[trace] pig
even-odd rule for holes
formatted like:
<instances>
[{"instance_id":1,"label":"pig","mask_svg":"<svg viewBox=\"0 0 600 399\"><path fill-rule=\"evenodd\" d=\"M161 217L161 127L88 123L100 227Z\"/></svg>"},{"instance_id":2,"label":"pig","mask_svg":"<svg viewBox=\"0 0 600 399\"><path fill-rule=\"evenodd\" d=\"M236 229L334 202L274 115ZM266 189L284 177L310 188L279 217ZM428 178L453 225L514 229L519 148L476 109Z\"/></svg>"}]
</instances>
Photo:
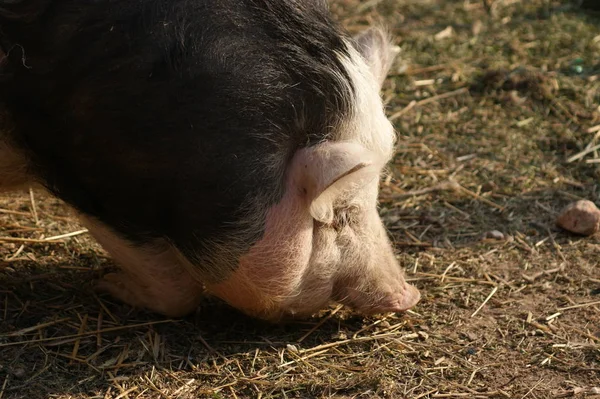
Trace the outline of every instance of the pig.
<instances>
[{"instance_id":1,"label":"pig","mask_svg":"<svg viewBox=\"0 0 600 399\"><path fill-rule=\"evenodd\" d=\"M214 296L252 317L275 322L309 316L335 301L365 315L407 311L421 299L418 289L407 283L378 212L379 179L394 152L396 134L385 114L379 91L397 53L384 29L372 26L353 36L334 22L325 0L0 0L0 187L3 191L38 185L71 206L92 235L119 267L119 272L106 274L96 287L128 305L179 318L196 310L205 294Z\"/></svg>"}]
</instances>

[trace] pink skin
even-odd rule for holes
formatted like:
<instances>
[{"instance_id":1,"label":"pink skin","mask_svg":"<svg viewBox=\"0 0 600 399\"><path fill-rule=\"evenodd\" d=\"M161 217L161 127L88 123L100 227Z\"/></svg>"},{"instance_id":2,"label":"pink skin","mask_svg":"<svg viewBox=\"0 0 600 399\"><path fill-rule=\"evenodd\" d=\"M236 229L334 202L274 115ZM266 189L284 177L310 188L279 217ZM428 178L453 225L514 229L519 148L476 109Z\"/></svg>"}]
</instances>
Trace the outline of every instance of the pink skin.
<instances>
[{"instance_id":1,"label":"pink skin","mask_svg":"<svg viewBox=\"0 0 600 399\"><path fill-rule=\"evenodd\" d=\"M268 213L265 236L241 259L239 269L227 280L207 287L209 292L250 315L269 320L278 320L287 316L304 317L320 309L333 299L367 314L404 311L415 305L421 299L418 290L405 282L402 270L397 262L376 209L377 179L380 167L373 163L373 155L361 146L349 143L325 143L318 146L299 151L291 166L284 198ZM327 204L320 204L316 212L325 209L324 221L316 222L310 207L323 196L332 204L341 202L334 212L341 213L351 212L354 221L341 228L335 226L335 217L327 218Z\"/></svg>"},{"instance_id":2,"label":"pink skin","mask_svg":"<svg viewBox=\"0 0 600 399\"><path fill-rule=\"evenodd\" d=\"M111 256L122 269L118 272L106 274L96 287L98 291L108 292L114 297L134 307L150 309L158 313L171 317L182 317L194 311L199 305L204 293L203 285L190 275L188 266L182 257L168 243L159 241L143 247L134 247L127 241L121 238L109 228L95 219L80 215L80 220L88 229L90 233Z\"/></svg>"}]
</instances>

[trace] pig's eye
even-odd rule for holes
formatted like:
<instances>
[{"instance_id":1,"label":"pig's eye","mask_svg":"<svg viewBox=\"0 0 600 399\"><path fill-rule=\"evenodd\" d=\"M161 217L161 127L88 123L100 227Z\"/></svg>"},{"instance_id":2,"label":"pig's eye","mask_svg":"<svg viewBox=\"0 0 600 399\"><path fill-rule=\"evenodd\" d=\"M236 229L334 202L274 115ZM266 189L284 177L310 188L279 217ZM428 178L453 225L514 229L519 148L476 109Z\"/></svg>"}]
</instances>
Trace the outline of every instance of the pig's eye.
<instances>
[{"instance_id":1,"label":"pig's eye","mask_svg":"<svg viewBox=\"0 0 600 399\"><path fill-rule=\"evenodd\" d=\"M333 229L337 231L341 231L342 229L348 225L349 221L348 216L346 213L342 212L343 213L338 213L334 218L332 225Z\"/></svg>"},{"instance_id":2,"label":"pig's eye","mask_svg":"<svg viewBox=\"0 0 600 399\"><path fill-rule=\"evenodd\" d=\"M331 227L333 227L336 231L340 231L347 226L355 223L357 216L359 212L359 208L356 206L349 206L347 207L335 209L335 214L333 222Z\"/></svg>"}]
</instances>

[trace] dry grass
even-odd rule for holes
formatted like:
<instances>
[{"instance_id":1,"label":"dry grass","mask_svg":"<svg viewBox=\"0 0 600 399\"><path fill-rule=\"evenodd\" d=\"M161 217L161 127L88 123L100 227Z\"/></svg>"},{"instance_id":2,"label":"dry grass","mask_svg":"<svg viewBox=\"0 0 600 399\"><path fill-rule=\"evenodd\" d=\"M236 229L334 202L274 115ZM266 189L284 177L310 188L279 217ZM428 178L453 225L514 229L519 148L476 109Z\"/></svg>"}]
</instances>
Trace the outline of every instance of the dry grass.
<instances>
[{"instance_id":1,"label":"dry grass","mask_svg":"<svg viewBox=\"0 0 600 399\"><path fill-rule=\"evenodd\" d=\"M276 327L245 318L218 302L207 300L197 314L181 320L165 320L153 314L135 310L92 292L92 282L112 263L58 201L39 193L7 195L0 200L0 345L0 398L328 398L521 398L600 397L600 237L577 238L555 228L556 212L572 199L585 198L598 202L600 109L600 18L577 10L568 1L540 0L457 1L335 0L332 8L351 31L381 18L393 28L403 54L384 90L390 113L400 133L398 154L383 185L382 212L410 278L423 292L423 301L409 314L362 318L336 306L307 321Z\"/></svg>"}]
</instances>

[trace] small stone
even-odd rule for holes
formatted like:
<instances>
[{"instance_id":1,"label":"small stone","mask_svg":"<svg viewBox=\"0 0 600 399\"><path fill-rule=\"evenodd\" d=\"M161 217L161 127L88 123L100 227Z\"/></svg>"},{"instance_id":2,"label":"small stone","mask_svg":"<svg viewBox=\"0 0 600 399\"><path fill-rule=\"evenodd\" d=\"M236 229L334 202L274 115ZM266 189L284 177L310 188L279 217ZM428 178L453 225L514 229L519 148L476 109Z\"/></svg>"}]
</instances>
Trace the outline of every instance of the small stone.
<instances>
[{"instance_id":1,"label":"small stone","mask_svg":"<svg viewBox=\"0 0 600 399\"><path fill-rule=\"evenodd\" d=\"M469 331L467 331L462 333L462 335L466 338L471 341L476 341L480 338L479 337L476 333Z\"/></svg>"},{"instance_id":2,"label":"small stone","mask_svg":"<svg viewBox=\"0 0 600 399\"><path fill-rule=\"evenodd\" d=\"M439 32L434 35L435 40L440 40L451 37L454 33L454 28L453 30L452 26L447 26L445 29Z\"/></svg>"},{"instance_id":3,"label":"small stone","mask_svg":"<svg viewBox=\"0 0 600 399\"><path fill-rule=\"evenodd\" d=\"M469 355L476 355L478 351L477 350L477 349L473 347L469 347L466 349L466 353Z\"/></svg>"},{"instance_id":4,"label":"small stone","mask_svg":"<svg viewBox=\"0 0 600 399\"><path fill-rule=\"evenodd\" d=\"M497 230L494 230L490 231L485 234L485 238L489 239L502 240L504 239L504 234L501 232Z\"/></svg>"},{"instance_id":5,"label":"small stone","mask_svg":"<svg viewBox=\"0 0 600 399\"><path fill-rule=\"evenodd\" d=\"M25 369L21 367L18 367L14 369L13 368L12 373L13 375L18 378L22 378L26 373Z\"/></svg>"},{"instance_id":6,"label":"small stone","mask_svg":"<svg viewBox=\"0 0 600 399\"><path fill-rule=\"evenodd\" d=\"M588 236L597 232L600 226L600 211L593 202L586 200L579 200L568 205L563 209L560 215L557 219L557 225L566 230L578 234Z\"/></svg>"},{"instance_id":7,"label":"small stone","mask_svg":"<svg viewBox=\"0 0 600 399\"><path fill-rule=\"evenodd\" d=\"M479 20L477 20L473 23L472 28L472 33L474 36L478 36L481 32L483 28L483 23Z\"/></svg>"},{"instance_id":8,"label":"small stone","mask_svg":"<svg viewBox=\"0 0 600 399\"><path fill-rule=\"evenodd\" d=\"M386 320L383 321L378 325L382 328L389 328L391 326L389 322Z\"/></svg>"},{"instance_id":9,"label":"small stone","mask_svg":"<svg viewBox=\"0 0 600 399\"><path fill-rule=\"evenodd\" d=\"M580 65L573 65L572 68L573 72L577 74L582 74L583 72L583 67Z\"/></svg>"}]
</instances>

